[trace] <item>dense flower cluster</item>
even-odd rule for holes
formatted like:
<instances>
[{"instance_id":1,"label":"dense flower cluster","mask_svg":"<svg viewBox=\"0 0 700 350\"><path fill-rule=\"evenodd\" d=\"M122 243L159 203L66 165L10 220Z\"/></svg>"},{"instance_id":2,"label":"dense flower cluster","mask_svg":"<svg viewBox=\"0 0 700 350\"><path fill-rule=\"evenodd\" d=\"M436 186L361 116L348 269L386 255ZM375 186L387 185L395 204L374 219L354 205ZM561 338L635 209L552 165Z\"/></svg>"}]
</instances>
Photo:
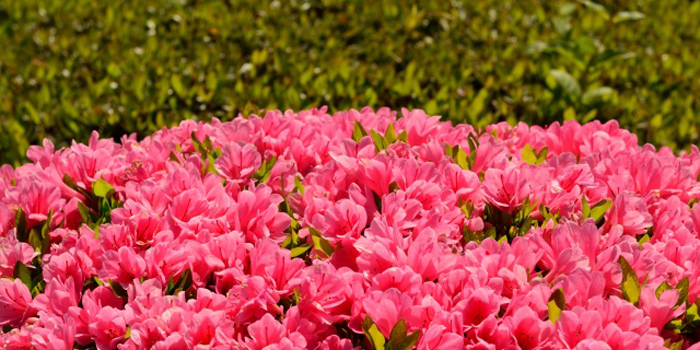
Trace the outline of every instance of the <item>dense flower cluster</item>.
<instances>
[{"instance_id":1,"label":"dense flower cluster","mask_svg":"<svg viewBox=\"0 0 700 350\"><path fill-rule=\"evenodd\" d=\"M178 127L157 132L139 143L133 136L116 142L93 135L89 142L57 151L49 140L27 152L33 163L0 169L0 288L0 349L155 349L342 350L575 349L580 350L698 348L700 277L700 182L700 151L676 156L669 150L637 145L637 138L613 122L581 125L572 121L543 128L497 124L478 131L467 125L453 125L419 111L364 110L327 114L325 109L241 117L227 123L183 121Z\"/></svg>"}]
</instances>

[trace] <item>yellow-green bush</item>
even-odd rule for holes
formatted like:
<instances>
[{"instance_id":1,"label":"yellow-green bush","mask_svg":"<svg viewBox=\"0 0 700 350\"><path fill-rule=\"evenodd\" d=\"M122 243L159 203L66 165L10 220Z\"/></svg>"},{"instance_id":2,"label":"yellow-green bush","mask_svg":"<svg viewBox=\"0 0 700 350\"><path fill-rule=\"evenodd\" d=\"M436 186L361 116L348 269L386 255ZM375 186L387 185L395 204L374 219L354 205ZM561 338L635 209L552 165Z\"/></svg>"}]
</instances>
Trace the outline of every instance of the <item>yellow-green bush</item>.
<instances>
[{"instance_id":1,"label":"yellow-green bush","mask_svg":"<svg viewBox=\"0 0 700 350\"><path fill-rule=\"evenodd\" d=\"M600 1L470 0L418 1L396 0L368 1L357 0L263 1L237 0L131 0L109 1L79 0L0 0L0 162L22 163L27 147L47 137L62 147L74 139L85 142L93 129L113 138L135 131L140 137L185 118L227 118L265 108L301 109L328 104L331 111L369 106L422 108L451 120L479 125L500 121L540 124L566 119L618 119L622 126L638 133L641 141L682 149L697 141L699 121L700 63L700 1L680 0Z\"/></svg>"}]
</instances>

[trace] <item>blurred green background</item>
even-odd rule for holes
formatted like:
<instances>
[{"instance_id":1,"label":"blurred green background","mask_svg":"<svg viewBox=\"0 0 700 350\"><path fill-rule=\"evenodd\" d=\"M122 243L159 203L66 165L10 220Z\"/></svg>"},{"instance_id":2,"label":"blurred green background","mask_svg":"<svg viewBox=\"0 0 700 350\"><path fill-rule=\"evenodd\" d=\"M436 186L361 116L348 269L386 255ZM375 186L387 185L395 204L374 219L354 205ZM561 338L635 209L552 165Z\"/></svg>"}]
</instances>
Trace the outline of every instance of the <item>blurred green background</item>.
<instances>
[{"instance_id":1,"label":"blurred green background","mask_svg":"<svg viewBox=\"0 0 700 350\"><path fill-rule=\"evenodd\" d=\"M593 1L500 0L382 1L353 0L265 1L231 0L0 0L0 163L23 163L27 147L47 137L59 146L69 145L72 139L86 143L92 129L112 138L135 132L141 137L186 118L228 120L239 114L274 108L298 110L327 104L331 111L362 107L421 108L450 120L482 126L498 121L544 124L574 118L581 121L617 119L623 127L638 133L640 141L669 146L680 151L697 142L700 110L700 20L700 1L683 0Z\"/></svg>"}]
</instances>

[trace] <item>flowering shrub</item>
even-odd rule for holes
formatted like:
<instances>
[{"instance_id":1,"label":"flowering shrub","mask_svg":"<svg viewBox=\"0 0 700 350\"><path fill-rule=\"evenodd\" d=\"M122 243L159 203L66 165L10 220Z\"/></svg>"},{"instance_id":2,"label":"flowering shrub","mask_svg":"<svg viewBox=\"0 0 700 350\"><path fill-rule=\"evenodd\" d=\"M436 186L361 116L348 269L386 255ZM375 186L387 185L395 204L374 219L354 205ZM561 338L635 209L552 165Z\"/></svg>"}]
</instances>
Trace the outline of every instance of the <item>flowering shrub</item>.
<instances>
[{"instance_id":1,"label":"flowering shrub","mask_svg":"<svg viewBox=\"0 0 700 350\"><path fill-rule=\"evenodd\" d=\"M0 321L4 329L0 344L7 349L317 349L327 350L532 349L697 349L700 299L700 204L700 151L676 156L667 148L637 147L637 137L612 123L556 123L546 128L497 124L478 131L467 125L453 126L418 110L402 111L403 117L387 109L340 112L329 116L324 108L297 113L277 112L209 124L187 121L139 141L125 137L118 143L93 136L89 142L58 150L48 141L27 151L32 162L15 169L5 165L0 171Z\"/></svg>"}]
</instances>

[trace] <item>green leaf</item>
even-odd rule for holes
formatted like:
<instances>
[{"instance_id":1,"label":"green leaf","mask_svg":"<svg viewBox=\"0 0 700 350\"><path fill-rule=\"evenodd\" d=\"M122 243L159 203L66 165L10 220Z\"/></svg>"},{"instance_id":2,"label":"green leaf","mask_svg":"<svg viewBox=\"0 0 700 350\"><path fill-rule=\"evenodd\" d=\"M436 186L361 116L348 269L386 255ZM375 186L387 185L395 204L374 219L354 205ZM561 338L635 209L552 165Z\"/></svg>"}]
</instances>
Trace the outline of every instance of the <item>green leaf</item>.
<instances>
[{"instance_id":1,"label":"green leaf","mask_svg":"<svg viewBox=\"0 0 700 350\"><path fill-rule=\"evenodd\" d=\"M115 190L113 186L109 183L106 181L102 179L98 179L93 186L93 190L94 194L98 197L102 197L102 198L106 197L109 192Z\"/></svg>"},{"instance_id":2,"label":"green leaf","mask_svg":"<svg viewBox=\"0 0 700 350\"><path fill-rule=\"evenodd\" d=\"M294 258L299 256L303 254L311 248L311 245L307 244L292 248L291 251L291 257Z\"/></svg>"},{"instance_id":3,"label":"green leaf","mask_svg":"<svg viewBox=\"0 0 700 350\"><path fill-rule=\"evenodd\" d=\"M470 152L470 156L475 155L479 145L479 142L477 137L474 133L470 133L467 135L467 139L469 147Z\"/></svg>"},{"instance_id":4,"label":"green leaf","mask_svg":"<svg viewBox=\"0 0 700 350\"><path fill-rule=\"evenodd\" d=\"M533 221L532 217L528 216L522 223L519 231L520 235L523 235L527 233L530 229L532 227Z\"/></svg>"},{"instance_id":5,"label":"green leaf","mask_svg":"<svg viewBox=\"0 0 700 350\"><path fill-rule=\"evenodd\" d=\"M407 142L407 132L405 130L398 134L398 139L404 142Z\"/></svg>"},{"instance_id":6,"label":"green leaf","mask_svg":"<svg viewBox=\"0 0 700 350\"><path fill-rule=\"evenodd\" d=\"M577 97L581 95L581 88L578 82L575 78L565 71L561 70L550 70L550 75L554 78L557 83L557 85L563 89L563 91L572 96Z\"/></svg>"},{"instance_id":7,"label":"green leaf","mask_svg":"<svg viewBox=\"0 0 700 350\"><path fill-rule=\"evenodd\" d=\"M389 349L396 349L400 341L407 337L407 328L404 319L400 319L394 326L391 331L389 341Z\"/></svg>"},{"instance_id":8,"label":"green leaf","mask_svg":"<svg viewBox=\"0 0 700 350\"><path fill-rule=\"evenodd\" d=\"M583 220L584 220L590 217L591 210L589 205L586 199L585 195L583 196L582 197L582 210Z\"/></svg>"},{"instance_id":9,"label":"green leaf","mask_svg":"<svg viewBox=\"0 0 700 350\"><path fill-rule=\"evenodd\" d=\"M176 74L173 74L170 79L171 86L178 96L182 97L186 97L187 95L187 91L184 86L180 75Z\"/></svg>"},{"instance_id":10,"label":"green leaf","mask_svg":"<svg viewBox=\"0 0 700 350\"><path fill-rule=\"evenodd\" d=\"M117 282L112 281L108 281L109 284L111 288L117 297L123 298L127 298L128 294L126 290Z\"/></svg>"},{"instance_id":11,"label":"green leaf","mask_svg":"<svg viewBox=\"0 0 700 350\"><path fill-rule=\"evenodd\" d=\"M641 287L639 282L638 277L633 269L627 260L622 256L620 256L619 261L620 266L622 270L623 276L622 280L621 287L623 298L631 303L637 305L641 291Z\"/></svg>"},{"instance_id":12,"label":"green leaf","mask_svg":"<svg viewBox=\"0 0 700 350\"><path fill-rule=\"evenodd\" d=\"M454 153L455 153L457 148L452 147L449 143L446 143L445 151L445 155L449 157L454 159ZM454 146L457 147L459 146Z\"/></svg>"},{"instance_id":13,"label":"green leaf","mask_svg":"<svg viewBox=\"0 0 700 350\"><path fill-rule=\"evenodd\" d=\"M293 247L292 242L293 244L293 234L295 233L294 231L291 233L289 233L283 242L281 246L282 248L289 249Z\"/></svg>"},{"instance_id":14,"label":"green leaf","mask_svg":"<svg viewBox=\"0 0 700 350\"><path fill-rule=\"evenodd\" d=\"M43 254L44 250L43 249L43 242L40 231L39 232L36 228L30 230L28 241L27 243L34 248L37 253Z\"/></svg>"},{"instance_id":15,"label":"green leaf","mask_svg":"<svg viewBox=\"0 0 700 350\"><path fill-rule=\"evenodd\" d=\"M591 66L595 67L596 66L609 61L620 59L626 59L634 57L636 54L630 51L610 49L605 49L604 51L596 55L591 62Z\"/></svg>"},{"instance_id":16,"label":"green leaf","mask_svg":"<svg viewBox=\"0 0 700 350\"><path fill-rule=\"evenodd\" d=\"M174 276L170 275L166 286L166 290L165 291L166 295L170 295L173 289L174 289L174 284L173 277Z\"/></svg>"},{"instance_id":17,"label":"green leaf","mask_svg":"<svg viewBox=\"0 0 700 350\"><path fill-rule=\"evenodd\" d=\"M536 152L531 148L529 144L526 144L521 153L522 157L522 160L528 163L534 164L538 165L545 161L548 153L548 148L546 147L538 152Z\"/></svg>"},{"instance_id":18,"label":"green leaf","mask_svg":"<svg viewBox=\"0 0 700 350\"><path fill-rule=\"evenodd\" d=\"M271 171L275 164L277 160L277 157L273 157L263 162L261 166L258 170L254 175L253 177L258 180L258 183L265 183L269 178L271 174Z\"/></svg>"},{"instance_id":19,"label":"green leaf","mask_svg":"<svg viewBox=\"0 0 700 350\"><path fill-rule=\"evenodd\" d=\"M695 322L699 320L700 320L700 310L698 307L698 301L694 302L696 303L689 304L691 305L687 308L685 315L686 315L686 320L690 322Z\"/></svg>"},{"instance_id":20,"label":"green leaf","mask_svg":"<svg viewBox=\"0 0 700 350\"><path fill-rule=\"evenodd\" d=\"M688 278L687 276L680 280L676 286L676 288L679 292L679 296L678 299L676 306L679 306L687 301L689 292L689 276Z\"/></svg>"},{"instance_id":21,"label":"green leaf","mask_svg":"<svg viewBox=\"0 0 700 350\"><path fill-rule=\"evenodd\" d=\"M46 238L49 234L51 229L51 227L53 220L53 209L52 207L49 211L47 218L44 223L44 224L41 229L41 236L42 238Z\"/></svg>"},{"instance_id":22,"label":"green leaf","mask_svg":"<svg viewBox=\"0 0 700 350\"><path fill-rule=\"evenodd\" d=\"M206 86L208 90L212 91L216 90L216 89L218 85L218 78L215 72L211 71L207 74L206 79Z\"/></svg>"},{"instance_id":23,"label":"green leaf","mask_svg":"<svg viewBox=\"0 0 700 350\"><path fill-rule=\"evenodd\" d=\"M538 165L545 161L547 159L548 151L548 147L543 147L537 154L537 163Z\"/></svg>"},{"instance_id":24,"label":"green leaf","mask_svg":"<svg viewBox=\"0 0 700 350\"><path fill-rule=\"evenodd\" d=\"M386 149L386 145L385 145L383 137L379 134L373 130L370 130L370 134L374 141L375 146L377 153L381 150Z\"/></svg>"},{"instance_id":25,"label":"green leaf","mask_svg":"<svg viewBox=\"0 0 700 350\"><path fill-rule=\"evenodd\" d=\"M81 202L78 202L78 209L81 216L83 222L89 225L93 223L93 215L91 209L89 209L86 205Z\"/></svg>"},{"instance_id":26,"label":"green leaf","mask_svg":"<svg viewBox=\"0 0 700 350\"><path fill-rule=\"evenodd\" d=\"M663 281L656 290L655 292L657 299L659 298L664 291L671 290L674 288L665 281ZM679 300L680 302L680 297Z\"/></svg>"},{"instance_id":27,"label":"green leaf","mask_svg":"<svg viewBox=\"0 0 700 350\"><path fill-rule=\"evenodd\" d=\"M17 239L21 242L26 242L28 238L28 233L26 227L27 222L26 221L26 215L22 208L18 207L15 217L15 221L16 233Z\"/></svg>"},{"instance_id":28,"label":"green leaf","mask_svg":"<svg viewBox=\"0 0 700 350\"><path fill-rule=\"evenodd\" d=\"M685 341L684 339L679 340L672 343L671 339L666 339L664 343L664 346L670 350L682 350L684 345Z\"/></svg>"},{"instance_id":29,"label":"green leaf","mask_svg":"<svg viewBox=\"0 0 700 350\"><path fill-rule=\"evenodd\" d=\"M650 240L650 236L647 234L645 234L640 238L639 243L640 249L643 244L649 242Z\"/></svg>"},{"instance_id":30,"label":"green leaf","mask_svg":"<svg viewBox=\"0 0 700 350\"><path fill-rule=\"evenodd\" d=\"M595 88L589 90L582 95L582 101L585 105L596 101L601 99L606 96L613 94L616 90L606 86Z\"/></svg>"},{"instance_id":31,"label":"green leaf","mask_svg":"<svg viewBox=\"0 0 700 350\"><path fill-rule=\"evenodd\" d=\"M362 125L356 120L354 125L353 132L352 137L353 135L353 140L359 143L360 139L363 137L368 135L366 131Z\"/></svg>"},{"instance_id":32,"label":"green leaf","mask_svg":"<svg viewBox=\"0 0 700 350\"><path fill-rule=\"evenodd\" d=\"M303 196L304 196L305 190L305 184L304 186L300 177L296 176L294 179L294 183L295 189L297 189L299 193Z\"/></svg>"},{"instance_id":33,"label":"green leaf","mask_svg":"<svg viewBox=\"0 0 700 350\"><path fill-rule=\"evenodd\" d=\"M191 270L188 268L181 274L177 282L173 286L171 293L173 295L178 295L182 291L187 291L191 287L193 282Z\"/></svg>"},{"instance_id":34,"label":"green leaf","mask_svg":"<svg viewBox=\"0 0 700 350\"><path fill-rule=\"evenodd\" d=\"M208 135L207 135L202 142L202 146L210 153L214 151L213 143L209 137Z\"/></svg>"},{"instance_id":35,"label":"green leaf","mask_svg":"<svg viewBox=\"0 0 700 350\"><path fill-rule=\"evenodd\" d=\"M640 20L646 17L646 15L640 12L634 11L621 11L614 15L613 19L613 23L617 23L629 21L635 21Z\"/></svg>"},{"instance_id":36,"label":"green leaf","mask_svg":"<svg viewBox=\"0 0 700 350\"><path fill-rule=\"evenodd\" d=\"M366 316L363 322L362 327L364 335L368 339L372 346L373 350L384 350L385 338L379 330L375 323L373 322L369 316Z\"/></svg>"},{"instance_id":37,"label":"green leaf","mask_svg":"<svg viewBox=\"0 0 700 350\"><path fill-rule=\"evenodd\" d=\"M605 7L599 4L589 0L579 0L579 2L598 13L598 14L606 20L607 20L611 17L605 8Z\"/></svg>"},{"instance_id":38,"label":"green leaf","mask_svg":"<svg viewBox=\"0 0 700 350\"><path fill-rule=\"evenodd\" d=\"M384 135L384 138L387 146L394 143L397 139L398 139L394 128L393 123L388 126L386 131Z\"/></svg>"},{"instance_id":39,"label":"green leaf","mask_svg":"<svg viewBox=\"0 0 700 350\"><path fill-rule=\"evenodd\" d=\"M466 153L460 148L459 147L456 154L454 159L457 164L463 169L468 170L470 169L470 165L468 161L468 157Z\"/></svg>"},{"instance_id":40,"label":"green leaf","mask_svg":"<svg viewBox=\"0 0 700 350\"><path fill-rule=\"evenodd\" d=\"M529 144L526 144L522 150L521 155L522 153L522 160L528 163L532 163L532 164L536 163L537 159L537 157L535 153L532 149Z\"/></svg>"},{"instance_id":41,"label":"green leaf","mask_svg":"<svg viewBox=\"0 0 700 350\"><path fill-rule=\"evenodd\" d=\"M397 191L401 189L396 181L392 181L389 185L389 193L392 193Z\"/></svg>"},{"instance_id":42,"label":"green leaf","mask_svg":"<svg viewBox=\"0 0 700 350\"><path fill-rule=\"evenodd\" d=\"M565 296L563 291L561 288L554 291L551 295L548 301L548 313L550 321L554 324L559 319L562 312L565 308Z\"/></svg>"},{"instance_id":43,"label":"green leaf","mask_svg":"<svg viewBox=\"0 0 700 350\"><path fill-rule=\"evenodd\" d=\"M320 231L312 227L308 227L310 234L311 232L311 237L314 244L314 248L319 251L323 252L326 256L330 257L334 250L331 244L324 238L322 236Z\"/></svg>"},{"instance_id":44,"label":"green leaf","mask_svg":"<svg viewBox=\"0 0 700 350\"><path fill-rule=\"evenodd\" d=\"M590 214L590 218L594 219L597 223L604 216L607 211L612 205L612 201L608 200L601 200L592 207L591 206Z\"/></svg>"},{"instance_id":45,"label":"green leaf","mask_svg":"<svg viewBox=\"0 0 700 350\"><path fill-rule=\"evenodd\" d=\"M33 287L31 272L25 264L18 260L15 264L13 271L13 277L21 281L31 290Z\"/></svg>"},{"instance_id":46,"label":"green leaf","mask_svg":"<svg viewBox=\"0 0 700 350\"><path fill-rule=\"evenodd\" d=\"M415 346L420 338L421 332L420 330L417 331L412 333L406 337L400 342L399 343L394 350L408 350Z\"/></svg>"}]
</instances>

